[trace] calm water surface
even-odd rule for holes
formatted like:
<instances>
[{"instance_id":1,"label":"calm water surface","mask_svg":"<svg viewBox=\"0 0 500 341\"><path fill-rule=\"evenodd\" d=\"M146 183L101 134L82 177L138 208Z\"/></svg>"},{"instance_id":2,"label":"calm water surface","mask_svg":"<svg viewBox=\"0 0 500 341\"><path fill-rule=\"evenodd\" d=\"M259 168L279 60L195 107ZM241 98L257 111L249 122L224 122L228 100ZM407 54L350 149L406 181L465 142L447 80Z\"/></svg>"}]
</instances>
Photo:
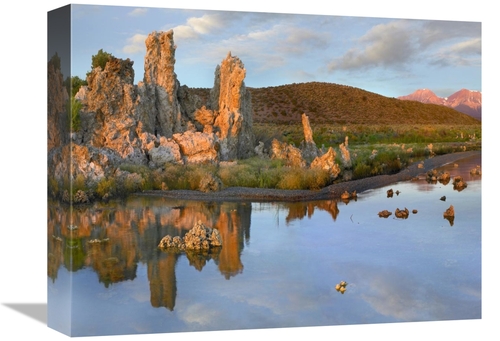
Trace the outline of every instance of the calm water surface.
<instances>
[{"instance_id":1,"label":"calm water surface","mask_svg":"<svg viewBox=\"0 0 500 341\"><path fill-rule=\"evenodd\" d=\"M134 196L122 202L99 203L70 210L49 202L48 217L48 266L49 326L63 330L75 336L309 326L464 319L481 319L481 176L468 174L471 169L481 164L480 156L443 167L453 176L462 175L469 186L461 191L454 190L452 184L428 184L424 178L361 193L356 201L324 201L299 203L217 202L199 202ZM160 239L166 235L184 235L199 219L209 226L218 228L223 238L223 246L219 253L211 255L174 254L156 249ZM443 218L443 213L451 204L455 209L455 220L451 222ZM393 211L406 208L410 210L409 219L397 219ZM342 294L334 288L341 281L348 281L346 293ZM72 305L69 312L64 296L70 289L72 293ZM379 218L378 212L386 209L393 213L389 218ZM390 187L401 194L388 198L387 191ZM71 220L77 229L69 229Z\"/></svg>"}]
</instances>

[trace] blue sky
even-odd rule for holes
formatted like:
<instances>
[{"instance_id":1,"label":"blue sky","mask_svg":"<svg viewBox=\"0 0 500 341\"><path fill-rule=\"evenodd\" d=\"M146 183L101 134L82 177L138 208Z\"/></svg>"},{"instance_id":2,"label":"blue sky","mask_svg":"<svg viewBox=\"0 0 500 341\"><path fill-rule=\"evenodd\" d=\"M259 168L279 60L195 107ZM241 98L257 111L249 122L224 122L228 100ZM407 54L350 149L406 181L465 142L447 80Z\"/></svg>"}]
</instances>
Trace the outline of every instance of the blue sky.
<instances>
[{"instance_id":1,"label":"blue sky","mask_svg":"<svg viewBox=\"0 0 500 341\"><path fill-rule=\"evenodd\" d=\"M152 31L174 30L174 40L177 46L175 70L180 83L193 87L212 87L215 67L224 59L229 51L241 59L247 71L245 82L248 87L262 87L313 81L328 82L352 86L390 97L406 95L420 88L428 88L444 98L463 88L481 91L481 21L426 20L333 15L289 14L219 10L168 9L155 7L74 5L72 16L72 74L83 78L90 69L91 57L101 48L119 58L134 60L135 82L142 81L144 71L145 39Z\"/></svg>"}]
</instances>

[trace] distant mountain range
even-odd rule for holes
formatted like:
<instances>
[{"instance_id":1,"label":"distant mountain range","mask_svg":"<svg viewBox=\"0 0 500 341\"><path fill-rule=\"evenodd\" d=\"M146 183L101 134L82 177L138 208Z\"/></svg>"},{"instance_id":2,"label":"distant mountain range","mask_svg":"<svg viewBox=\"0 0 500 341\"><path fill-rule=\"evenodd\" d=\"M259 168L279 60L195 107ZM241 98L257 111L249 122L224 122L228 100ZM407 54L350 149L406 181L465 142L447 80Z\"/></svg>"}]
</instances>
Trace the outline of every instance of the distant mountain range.
<instances>
[{"instance_id":1,"label":"distant mountain range","mask_svg":"<svg viewBox=\"0 0 500 341\"><path fill-rule=\"evenodd\" d=\"M403 100L417 101L423 103L427 103L441 105L449 107L475 118L481 121L482 103L482 96L481 92L464 89L459 90L448 97L443 98L436 95L435 93L428 89L420 89L409 95L397 97L398 99Z\"/></svg>"}]
</instances>

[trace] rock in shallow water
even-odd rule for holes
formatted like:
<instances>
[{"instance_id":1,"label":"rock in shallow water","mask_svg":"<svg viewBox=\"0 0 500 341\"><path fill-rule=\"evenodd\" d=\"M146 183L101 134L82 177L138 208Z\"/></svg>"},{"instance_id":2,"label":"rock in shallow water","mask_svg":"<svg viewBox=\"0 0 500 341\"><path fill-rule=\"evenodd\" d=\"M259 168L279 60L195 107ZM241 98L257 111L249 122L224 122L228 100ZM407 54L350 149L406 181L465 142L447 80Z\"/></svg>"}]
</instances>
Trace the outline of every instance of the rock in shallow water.
<instances>
[{"instance_id":1,"label":"rock in shallow water","mask_svg":"<svg viewBox=\"0 0 500 341\"><path fill-rule=\"evenodd\" d=\"M173 237L169 235L165 236L159 243L158 247L162 249L174 249L183 251L185 250L204 251L208 251L214 248L222 247L222 238L218 230L213 228L208 227L199 220L188 233L182 239L178 236Z\"/></svg>"}]
</instances>

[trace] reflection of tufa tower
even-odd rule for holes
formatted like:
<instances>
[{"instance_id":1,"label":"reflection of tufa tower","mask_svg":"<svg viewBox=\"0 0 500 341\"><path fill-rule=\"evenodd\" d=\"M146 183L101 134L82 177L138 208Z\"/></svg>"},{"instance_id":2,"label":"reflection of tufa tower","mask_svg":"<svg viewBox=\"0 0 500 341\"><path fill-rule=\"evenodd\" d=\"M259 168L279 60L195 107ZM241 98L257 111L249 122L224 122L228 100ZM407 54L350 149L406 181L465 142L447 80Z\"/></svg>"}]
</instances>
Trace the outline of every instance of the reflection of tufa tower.
<instances>
[{"instance_id":1,"label":"reflection of tufa tower","mask_svg":"<svg viewBox=\"0 0 500 341\"><path fill-rule=\"evenodd\" d=\"M148 278L150 283L151 301L151 305L154 307L165 307L171 311L174 309L177 290L176 283L175 267L179 254L171 253L165 253L161 252L158 261L150 261L148 264Z\"/></svg>"},{"instance_id":2,"label":"reflection of tufa tower","mask_svg":"<svg viewBox=\"0 0 500 341\"><path fill-rule=\"evenodd\" d=\"M219 269L227 280L243 271L243 265L241 262L241 252L244 246L244 239L248 239L251 220L251 203L238 203L234 209L230 203L226 209L221 209L221 213L215 226L219 231L222 237L223 245L218 260Z\"/></svg>"}]
</instances>

